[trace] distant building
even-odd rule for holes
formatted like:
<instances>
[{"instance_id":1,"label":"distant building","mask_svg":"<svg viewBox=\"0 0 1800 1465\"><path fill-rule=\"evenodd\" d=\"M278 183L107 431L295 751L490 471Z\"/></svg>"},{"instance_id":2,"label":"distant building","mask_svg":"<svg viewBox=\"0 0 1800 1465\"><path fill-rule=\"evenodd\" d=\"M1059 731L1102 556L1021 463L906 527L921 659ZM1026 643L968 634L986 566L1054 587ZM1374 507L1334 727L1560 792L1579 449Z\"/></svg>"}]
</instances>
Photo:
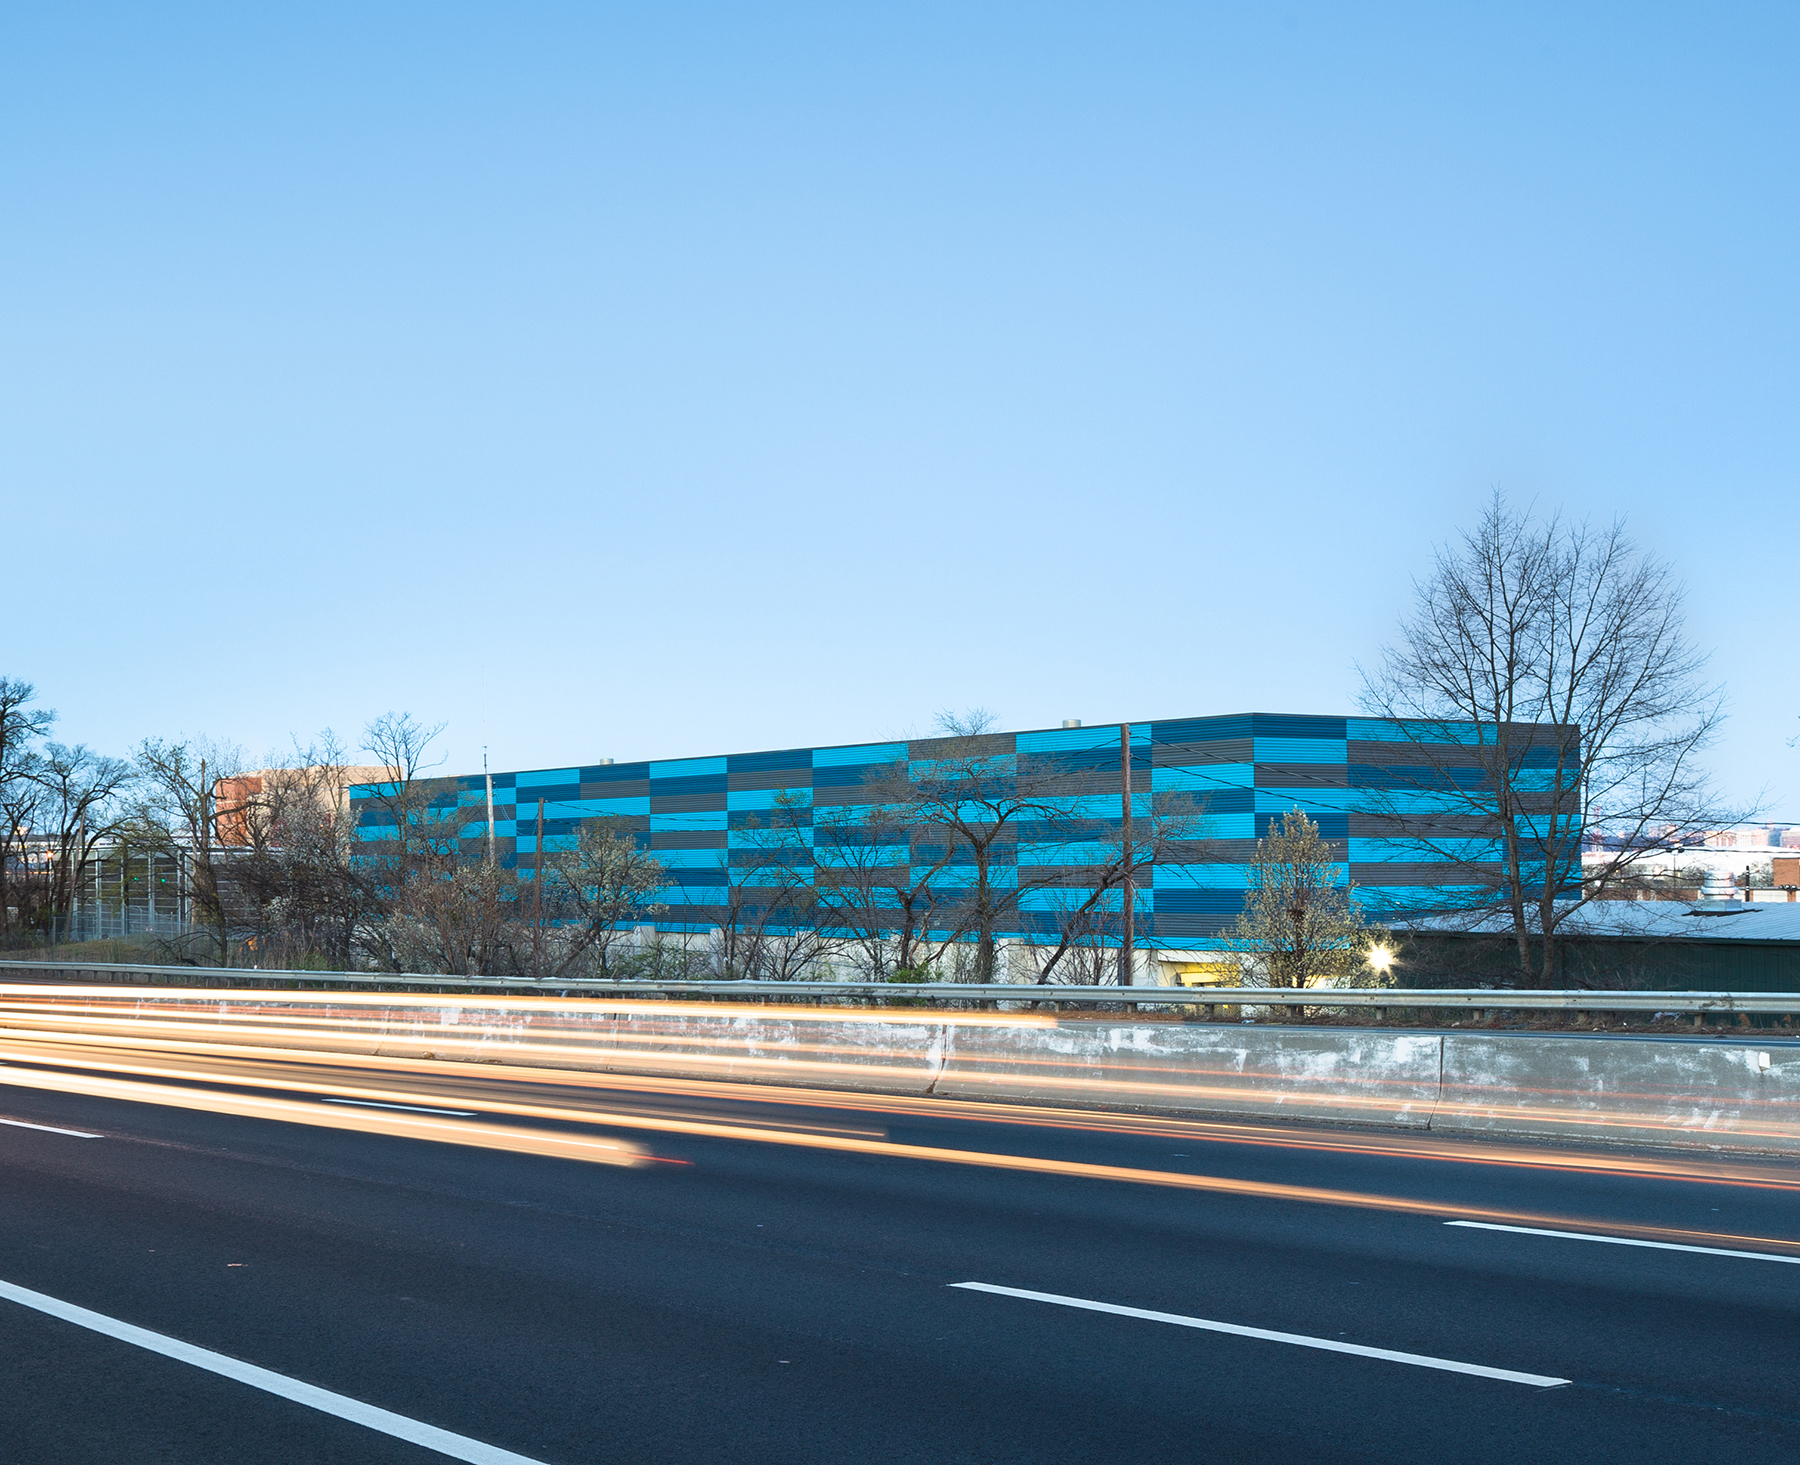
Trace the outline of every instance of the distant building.
<instances>
[{"instance_id":1,"label":"distant building","mask_svg":"<svg viewBox=\"0 0 1800 1465\"><path fill-rule=\"evenodd\" d=\"M1186 954L1218 951L1243 906L1255 841L1293 808L1308 814L1338 852L1363 908L1375 918L1466 901L1471 880L1499 872L1501 850L1467 838L1467 803L1437 833L1439 849L1454 842L1467 862L1454 864L1419 835L1445 806L1444 787L1478 800L1485 785L1471 728L1440 729L1449 741L1424 747L1396 723L1352 717L1254 713L1138 722L1022 731L984 735L980 744L1003 775L1034 779L1043 799L995 848L994 878L1004 888L1033 887L1008 907L999 936L1016 943L1054 941L1060 911L1093 888L1094 851L1121 836L1124 760L1129 762L1133 819L1186 812L1204 826L1185 852L1157 860L1137 885L1134 941L1172 967L1207 964ZM809 888L855 857L858 822L894 777L928 777L935 760L953 756L952 739L927 738L499 773L492 775L495 855L506 865L529 870L538 860L538 830L547 851L571 846L584 823L603 819L635 835L670 872L660 931L705 936L737 917L741 901L774 900L797 879ZM465 855L478 859L488 840L486 789L482 774L432 780L434 806L460 810ZM360 838L378 845L395 838L394 813L376 786L352 789ZM885 834L896 870L926 872L941 858L943 834ZM778 868L784 887L760 894L770 877L769 819L778 805L795 830ZM1398 805L1419 811L1409 838L1374 809ZM946 886L971 880L972 860L955 851L941 879ZM1547 768L1553 763L1547 746L1529 755Z\"/></svg>"},{"instance_id":2,"label":"distant building","mask_svg":"<svg viewBox=\"0 0 1800 1465\"><path fill-rule=\"evenodd\" d=\"M348 811L349 789L356 784L367 784L386 776L388 770L380 765L333 766L302 770L260 770L216 779L212 789L215 837L221 847L245 847L251 843L251 822L259 807L266 807L265 795L278 778L325 774L306 779L316 797L333 801L340 812Z\"/></svg>"},{"instance_id":3,"label":"distant building","mask_svg":"<svg viewBox=\"0 0 1800 1465\"><path fill-rule=\"evenodd\" d=\"M1627 989L1777 992L1800 991L1800 905L1735 902L1595 901L1569 913L1556 939L1560 958L1559 986ZM1398 924L1404 939L1399 985L1477 986L1517 981L1518 963L1516 940L1505 917L1491 917L1469 925L1450 918L1427 918Z\"/></svg>"},{"instance_id":4,"label":"distant building","mask_svg":"<svg viewBox=\"0 0 1800 1465\"><path fill-rule=\"evenodd\" d=\"M1615 861L1620 846L1603 835L1593 836L1582 857L1589 896L1618 899L1696 901L1709 882L1728 886L1731 898L1748 902L1797 900L1793 881L1777 878L1773 865L1782 849L1800 846L1800 831L1784 824L1749 824L1711 832L1647 851L1601 889L1596 882Z\"/></svg>"}]
</instances>

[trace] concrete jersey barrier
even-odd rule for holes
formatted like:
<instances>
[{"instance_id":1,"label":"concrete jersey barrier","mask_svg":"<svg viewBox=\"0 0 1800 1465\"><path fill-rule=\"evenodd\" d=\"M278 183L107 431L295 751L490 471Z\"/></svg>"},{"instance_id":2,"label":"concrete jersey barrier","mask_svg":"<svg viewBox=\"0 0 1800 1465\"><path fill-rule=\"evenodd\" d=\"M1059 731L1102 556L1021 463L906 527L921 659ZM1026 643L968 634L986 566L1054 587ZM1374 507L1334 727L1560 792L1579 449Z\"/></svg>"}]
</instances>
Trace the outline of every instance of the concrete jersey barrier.
<instances>
[{"instance_id":1,"label":"concrete jersey barrier","mask_svg":"<svg viewBox=\"0 0 1800 1465\"><path fill-rule=\"evenodd\" d=\"M950 1097L1023 1099L1050 1104L1104 1103L1115 1106L1346 1121L1425 1127L1438 1099L1441 1040L1437 1035L1358 1030L1077 1021L1010 1029L950 1027L944 1070L933 1092Z\"/></svg>"},{"instance_id":2,"label":"concrete jersey barrier","mask_svg":"<svg viewBox=\"0 0 1800 1465\"><path fill-rule=\"evenodd\" d=\"M1619 1036L1471 1034L1444 1034L1441 1094L1431 1125L1433 1130L1596 1139L1637 1144L1695 1144L1800 1151L1800 1043Z\"/></svg>"},{"instance_id":3,"label":"concrete jersey barrier","mask_svg":"<svg viewBox=\"0 0 1800 1465\"><path fill-rule=\"evenodd\" d=\"M475 1000L383 994L237 992L0 986L0 1027L51 1032L75 1022L83 1031L263 1048L489 1062L634 1074L1156 1111L1399 1126L1453 1132L1800 1152L1800 1044L1794 1041L1405 1031L1066 1019L1046 1014L834 1009L540 998Z\"/></svg>"}]
</instances>

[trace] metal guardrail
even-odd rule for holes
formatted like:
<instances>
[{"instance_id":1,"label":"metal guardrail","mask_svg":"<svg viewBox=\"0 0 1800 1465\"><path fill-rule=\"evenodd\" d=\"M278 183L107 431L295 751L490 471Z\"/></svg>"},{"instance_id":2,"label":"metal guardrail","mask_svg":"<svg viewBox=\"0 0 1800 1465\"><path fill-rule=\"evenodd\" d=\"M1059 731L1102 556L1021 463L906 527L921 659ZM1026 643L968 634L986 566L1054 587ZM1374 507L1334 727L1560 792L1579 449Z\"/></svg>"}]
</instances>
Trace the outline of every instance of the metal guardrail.
<instances>
[{"instance_id":1,"label":"metal guardrail","mask_svg":"<svg viewBox=\"0 0 1800 1465\"><path fill-rule=\"evenodd\" d=\"M1130 1004L1143 1007L1277 1006L1340 1009L1436 1009L1499 1013L1524 1011L1800 1014L1800 993L1376 988L1108 987L1002 984L587 980L550 982L516 978L109 964L0 961L0 981L38 981L153 986L303 990L359 989L498 994L566 994L642 998L690 997L750 1000L829 999L886 1002L1052 1003L1079 1006Z\"/></svg>"}]
</instances>

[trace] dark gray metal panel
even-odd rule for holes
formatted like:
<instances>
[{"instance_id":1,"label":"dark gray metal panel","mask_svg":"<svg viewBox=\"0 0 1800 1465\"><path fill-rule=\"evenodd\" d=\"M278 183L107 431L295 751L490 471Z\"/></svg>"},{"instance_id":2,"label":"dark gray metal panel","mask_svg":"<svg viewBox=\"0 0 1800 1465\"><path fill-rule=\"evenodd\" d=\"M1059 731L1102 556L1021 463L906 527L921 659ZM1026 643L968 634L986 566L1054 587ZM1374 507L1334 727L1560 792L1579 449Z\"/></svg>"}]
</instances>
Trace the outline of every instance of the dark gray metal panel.
<instances>
[{"instance_id":1,"label":"dark gray metal panel","mask_svg":"<svg viewBox=\"0 0 1800 1465\"><path fill-rule=\"evenodd\" d=\"M861 786L815 787L812 802L814 807L857 807L867 804L870 798L869 790Z\"/></svg>"},{"instance_id":2,"label":"dark gray metal panel","mask_svg":"<svg viewBox=\"0 0 1800 1465\"><path fill-rule=\"evenodd\" d=\"M908 759L937 760L954 757L974 757L987 758L1013 754L1016 749L1016 735L1012 733L996 733L970 738L939 738L915 740L908 743Z\"/></svg>"},{"instance_id":3,"label":"dark gray metal panel","mask_svg":"<svg viewBox=\"0 0 1800 1465\"><path fill-rule=\"evenodd\" d=\"M726 793L722 788L716 792L703 792L679 794L651 794L652 814L725 811L726 805Z\"/></svg>"},{"instance_id":4,"label":"dark gray metal panel","mask_svg":"<svg viewBox=\"0 0 1800 1465\"><path fill-rule=\"evenodd\" d=\"M1423 816L1411 815L1401 821L1392 816L1366 811L1352 811L1347 818L1350 837L1379 838L1399 841L1446 840L1495 837L1498 826L1494 816L1477 815L1433 814L1427 823Z\"/></svg>"},{"instance_id":5,"label":"dark gray metal panel","mask_svg":"<svg viewBox=\"0 0 1800 1465\"><path fill-rule=\"evenodd\" d=\"M1250 763L1253 758L1253 741L1250 737L1209 742L1181 743L1156 743L1152 745L1152 761L1155 766L1198 766L1222 763Z\"/></svg>"},{"instance_id":6,"label":"dark gray metal panel","mask_svg":"<svg viewBox=\"0 0 1800 1465\"><path fill-rule=\"evenodd\" d=\"M1461 864L1440 861L1396 862L1359 862L1350 867L1351 880L1359 887L1416 887L1438 885L1464 886L1478 884L1484 879L1497 882L1503 872L1499 862L1480 862Z\"/></svg>"},{"instance_id":7,"label":"dark gray metal panel","mask_svg":"<svg viewBox=\"0 0 1800 1465\"><path fill-rule=\"evenodd\" d=\"M1348 743L1347 762L1353 765L1376 767L1474 766L1476 750L1465 745L1411 742L1407 741L1369 741L1353 740Z\"/></svg>"},{"instance_id":8,"label":"dark gray metal panel","mask_svg":"<svg viewBox=\"0 0 1800 1465\"><path fill-rule=\"evenodd\" d=\"M792 768L740 771L733 771L727 775L727 788L732 791L755 791L812 788L814 771L808 766L803 768Z\"/></svg>"}]
</instances>

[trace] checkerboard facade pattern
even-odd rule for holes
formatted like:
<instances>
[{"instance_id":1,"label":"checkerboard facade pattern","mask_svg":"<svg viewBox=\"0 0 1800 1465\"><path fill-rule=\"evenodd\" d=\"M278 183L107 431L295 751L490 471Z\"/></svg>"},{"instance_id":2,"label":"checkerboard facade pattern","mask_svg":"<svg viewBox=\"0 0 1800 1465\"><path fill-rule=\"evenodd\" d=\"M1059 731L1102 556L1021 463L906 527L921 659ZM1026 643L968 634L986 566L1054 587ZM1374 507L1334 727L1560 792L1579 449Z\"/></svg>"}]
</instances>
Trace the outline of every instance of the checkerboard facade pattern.
<instances>
[{"instance_id":1,"label":"checkerboard facade pattern","mask_svg":"<svg viewBox=\"0 0 1800 1465\"><path fill-rule=\"evenodd\" d=\"M1202 841L1191 861L1161 860L1139 877L1135 927L1141 945L1172 950L1213 948L1242 908L1254 842L1296 807L1314 820L1339 857L1364 911L1374 920L1453 905L1468 871L1409 834L1398 838L1391 812L1401 806L1468 822L1468 792L1483 780L1473 758L1458 768L1454 742L1422 754L1417 733L1377 719L1256 713L1130 723L1133 821L1159 813L1187 820ZM799 835L783 863L805 872L830 859L829 838L815 848L806 830L813 820L838 828L899 770L927 768L952 746L947 739L922 739L493 774L496 847L500 860L524 871L535 865L540 814L545 849L571 846L583 821L606 819L627 830L669 870L661 930L702 933L720 924L729 886L765 878L770 819L776 808ZM998 773L1028 778L1097 843L1118 836L1122 813L1120 724L990 734L982 740ZM1001 885L1046 864L1077 864L1066 835L1025 819L996 850ZM468 811L461 837L469 857L478 858L487 837L484 776L475 774L440 781L435 798ZM1068 894L1043 888L1021 895L1002 935L1040 939L1056 926L1052 903ZM371 785L354 788L361 838L378 840L391 834ZM1463 857L1483 854L1484 841L1470 837ZM1448 781L1459 791L1452 798L1432 791Z\"/></svg>"}]
</instances>

